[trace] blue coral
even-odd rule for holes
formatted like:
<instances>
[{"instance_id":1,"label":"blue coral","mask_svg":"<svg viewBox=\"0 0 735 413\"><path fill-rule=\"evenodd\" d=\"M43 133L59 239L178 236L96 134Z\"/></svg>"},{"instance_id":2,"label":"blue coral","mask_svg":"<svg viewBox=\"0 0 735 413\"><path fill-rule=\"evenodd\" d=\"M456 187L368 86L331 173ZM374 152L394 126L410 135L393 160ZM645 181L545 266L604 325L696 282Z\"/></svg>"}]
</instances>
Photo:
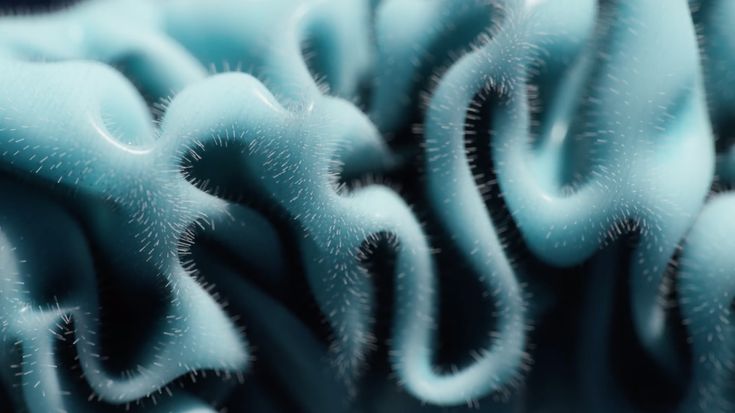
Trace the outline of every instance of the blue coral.
<instances>
[{"instance_id":1,"label":"blue coral","mask_svg":"<svg viewBox=\"0 0 735 413\"><path fill-rule=\"evenodd\" d=\"M734 154L729 145L733 51L730 1L618 0L338 0L202 1L88 0L55 11L0 17L0 299L2 408L33 412L150 411L401 411L486 406L503 411L631 411L730 412L733 408L733 282L730 246ZM645 392L635 388L638 380L659 380ZM558 358L572 361L574 368L559 368Z\"/></svg>"}]
</instances>

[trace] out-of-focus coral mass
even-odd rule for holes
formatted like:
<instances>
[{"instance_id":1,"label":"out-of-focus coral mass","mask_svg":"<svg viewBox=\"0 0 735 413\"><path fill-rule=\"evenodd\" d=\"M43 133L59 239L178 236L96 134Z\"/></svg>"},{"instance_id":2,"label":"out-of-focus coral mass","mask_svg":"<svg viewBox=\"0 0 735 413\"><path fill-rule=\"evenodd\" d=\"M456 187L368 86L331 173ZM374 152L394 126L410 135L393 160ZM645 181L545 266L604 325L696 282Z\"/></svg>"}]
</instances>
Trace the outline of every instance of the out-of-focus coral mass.
<instances>
[{"instance_id":1,"label":"out-of-focus coral mass","mask_svg":"<svg viewBox=\"0 0 735 413\"><path fill-rule=\"evenodd\" d=\"M64 3L0 1L0 195L0 411L37 413L438 412L484 411L516 413L623 412L735 413L735 96L735 0L86 0Z\"/></svg>"}]
</instances>

